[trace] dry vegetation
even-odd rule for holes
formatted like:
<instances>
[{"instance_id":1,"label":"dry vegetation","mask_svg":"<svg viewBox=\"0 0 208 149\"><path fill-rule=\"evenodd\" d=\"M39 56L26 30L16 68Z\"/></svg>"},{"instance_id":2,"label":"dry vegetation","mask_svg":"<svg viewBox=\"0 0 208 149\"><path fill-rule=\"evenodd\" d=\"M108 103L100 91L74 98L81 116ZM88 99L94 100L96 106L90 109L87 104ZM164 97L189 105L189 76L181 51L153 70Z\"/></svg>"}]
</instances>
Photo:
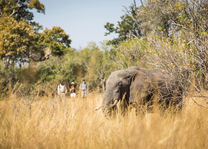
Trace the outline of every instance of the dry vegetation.
<instances>
[{"instance_id":1,"label":"dry vegetation","mask_svg":"<svg viewBox=\"0 0 208 149\"><path fill-rule=\"evenodd\" d=\"M0 102L0 148L3 149L48 149L56 149L75 148L79 149L86 148L94 149L103 148L131 148L143 148L148 149L157 148L172 149L180 148L195 149L208 148L208 116L208 110L195 104L191 98L186 98L184 109L180 114L162 114L158 112L152 113L147 113L143 116L140 115L136 116L134 111L129 112L127 116L123 117L119 114L113 119L106 119L103 115L101 111L95 112L94 108L101 103L102 95L96 94L92 94L86 100L80 99L67 99L68 101L64 104L57 99L44 99L31 102L24 100L19 100L14 97L12 97L8 100ZM199 97L196 102L204 102Z\"/></svg>"}]
</instances>

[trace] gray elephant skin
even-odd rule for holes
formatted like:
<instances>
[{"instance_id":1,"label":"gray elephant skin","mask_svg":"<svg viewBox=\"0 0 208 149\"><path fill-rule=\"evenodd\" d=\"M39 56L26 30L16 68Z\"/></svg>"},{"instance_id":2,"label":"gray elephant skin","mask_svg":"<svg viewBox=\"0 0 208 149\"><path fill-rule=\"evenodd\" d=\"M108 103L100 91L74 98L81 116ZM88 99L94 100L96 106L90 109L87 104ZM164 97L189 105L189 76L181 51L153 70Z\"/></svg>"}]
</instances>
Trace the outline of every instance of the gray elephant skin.
<instances>
[{"instance_id":1,"label":"gray elephant skin","mask_svg":"<svg viewBox=\"0 0 208 149\"><path fill-rule=\"evenodd\" d=\"M141 69L137 67L131 67L124 70L113 71L107 80L106 85L106 89L103 100L102 104L100 107L107 115L111 115L116 108L119 101L121 102L121 108L124 113L128 109L129 105L133 105L138 110L145 110L142 108L147 107L148 108L152 107L153 103L158 103L162 109L166 109L170 106L181 110L182 104L183 89L182 87L177 79L169 73L161 69Z\"/></svg>"}]
</instances>

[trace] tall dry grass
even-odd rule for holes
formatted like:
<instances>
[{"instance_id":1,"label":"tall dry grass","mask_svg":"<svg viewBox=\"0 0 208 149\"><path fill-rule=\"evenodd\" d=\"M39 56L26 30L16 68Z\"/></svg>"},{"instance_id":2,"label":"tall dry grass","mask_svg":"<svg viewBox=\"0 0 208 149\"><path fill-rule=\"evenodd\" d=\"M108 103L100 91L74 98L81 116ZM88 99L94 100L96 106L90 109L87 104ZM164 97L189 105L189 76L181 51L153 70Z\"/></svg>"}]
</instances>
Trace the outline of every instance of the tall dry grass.
<instances>
[{"instance_id":1,"label":"tall dry grass","mask_svg":"<svg viewBox=\"0 0 208 149\"><path fill-rule=\"evenodd\" d=\"M159 112L151 113L147 113L144 115L138 115L136 116L134 111L129 112L127 116L124 117L118 114L114 119L106 119L101 111L94 111L95 107L101 103L102 95L96 94L98 95L91 95L86 99L67 99L67 103L60 102L58 98L52 99L43 99L31 102L26 100L20 100L13 97L7 100L0 102L0 148L3 149L88 149L97 149L102 148L113 149L117 148L122 149L130 148L128 149L153 149L157 148L168 149L204 149L208 148L208 110L199 106L192 102L191 98L186 98L184 109L180 114L162 114ZM199 98L194 100L201 101Z\"/></svg>"}]
</instances>

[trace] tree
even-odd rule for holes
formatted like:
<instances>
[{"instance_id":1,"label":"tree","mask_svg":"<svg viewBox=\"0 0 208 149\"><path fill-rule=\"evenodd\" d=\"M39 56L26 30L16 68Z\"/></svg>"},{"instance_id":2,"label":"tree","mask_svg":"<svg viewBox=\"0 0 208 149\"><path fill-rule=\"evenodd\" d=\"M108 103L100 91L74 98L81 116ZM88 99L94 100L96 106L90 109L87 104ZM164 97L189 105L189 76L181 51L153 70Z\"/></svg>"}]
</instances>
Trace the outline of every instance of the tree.
<instances>
[{"instance_id":1,"label":"tree","mask_svg":"<svg viewBox=\"0 0 208 149\"><path fill-rule=\"evenodd\" d=\"M66 34L64 30L60 27L54 27L51 29L46 29L40 34L40 38L39 40L41 45L46 46L44 47L49 47L50 51L51 49L51 54L55 56L60 56L65 54L66 49L70 48L71 40L70 38L69 40L69 35Z\"/></svg>"},{"instance_id":2,"label":"tree","mask_svg":"<svg viewBox=\"0 0 208 149\"><path fill-rule=\"evenodd\" d=\"M34 22L32 22L33 18L33 14L32 9L34 9L41 13L44 13L45 8L43 4L38 0L0 0L0 59L3 59L4 64L6 65L6 69L8 78L8 84L10 85L9 89L13 88L14 84L15 76L15 64L21 64L26 61L28 62L30 59L37 60L41 59L44 55L43 49L41 47L38 43L38 31L41 26ZM35 52L35 57L33 56Z\"/></svg>"},{"instance_id":3,"label":"tree","mask_svg":"<svg viewBox=\"0 0 208 149\"><path fill-rule=\"evenodd\" d=\"M139 8L137 14L141 20L142 32L146 37L153 35L157 35L162 38L167 37L171 40L172 44L174 44L175 40L181 40L181 43L184 43L187 48L186 52L190 54L195 57L192 63L194 67L193 69L195 74L196 79L199 82L204 82L203 78L206 78L207 73L208 69L208 58L207 54L208 48L207 44L208 40L208 1L206 0L158 0L146 0L146 2L143 6ZM198 79L202 77L202 80Z\"/></svg>"},{"instance_id":4,"label":"tree","mask_svg":"<svg viewBox=\"0 0 208 149\"><path fill-rule=\"evenodd\" d=\"M102 66L102 60L103 54L100 50L98 46L95 43L93 46L89 47L91 51L90 50L90 55L91 55L89 60L87 72L87 77L89 84L90 89L95 88L99 86L101 82L104 77L104 75L101 68Z\"/></svg>"},{"instance_id":5,"label":"tree","mask_svg":"<svg viewBox=\"0 0 208 149\"><path fill-rule=\"evenodd\" d=\"M20 21L16 21L14 18L10 17L2 17L4 18L0 18L0 58L5 60L8 64L13 64L17 62L22 62L26 60L31 57L30 56L31 52L34 52L40 50L37 44L38 38L38 36L34 31L33 27L25 21L24 20Z\"/></svg>"},{"instance_id":6,"label":"tree","mask_svg":"<svg viewBox=\"0 0 208 149\"><path fill-rule=\"evenodd\" d=\"M34 16L33 17L32 9L36 9L38 12L43 13L44 13L45 9L45 6L39 1L41 0L0 0L0 17L7 16L13 17L17 20L20 21L21 19L25 19L27 21L32 21Z\"/></svg>"},{"instance_id":7,"label":"tree","mask_svg":"<svg viewBox=\"0 0 208 149\"><path fill-rule=\"evenodd\" d=\"M127 39L132 38L138 37L142 36L140 25L140 21L138 21L137 16L137 12L138 6L137 8L136 3L135 3L128 8L126 8L126 12L127 12L125 15L121 16L121 21L119 21L117 22L117 26L114 24L107 22L105 26L104 26L107 31L105 34L106 35L108 35L114 33L118 35L118 37L113 39L114 40L109 41L108 45L109 44L117 45L121 42Z\"/></svg>"},{"instance_id":8,"label":"tree","mask_svg":"<svg viewBox=\"0 0 208 149\"><path fill-rule=\"evenodd\" d=\"M34 60L36 65L41 64L35 62L46 60L48 55L57 56L63 56L64 54L68 54L74 50L70 49L71 40L62 28L58 27L54 27L51 29L46 29L41 32L42 27L37 23L33 21L33 10L36 10L40 13L44 13L45 8L43 4L38 0L0 0L0 60L5 64L4 68L7 75L6 84L6 88L12 89L17 80L21 83L23 87L21 91L28 90L27 95L33 90L35 86L39 86L39 84L47 82L52 82L53 79L65 79L70 76L71 80L75 75L73 73L77 69L81 68L79 64L67 61L63 67L59 71L60 64L64 64L67 58L61 60L57 57L53 57L51 61L48 61L39 69L36 66L33 72L34 73L30 73L34 63L33 64ZM27 80L33 78L33 81L27 81L25 84L26 77L21 77L29 74L30 76ZM28 67L16 67L17 65L21 66L25 61ZM0 82L0 86L5 83L5 81ZM50 62L53 62L53 64L49 66ZM55 65L57 61L59 65ZM69 68L71 68L67 71L64 71ZM28 84L25 86L23 85Z\"/></svg>"},{"instance_id":9,"label":"tree","mask_svg":"<svg viewBox=\"0 0 208 149\"><path fill-rule=\"evenodd\" d=\"M0 0L0 23L1 21L0 28L0 57L5 59L5 60L8 66L9 63L14 63L18 61L20 63L24 61L28 61L29 59L30 58L34 60L40 60L44 55L43 49L42 45L38 44L38 32L41 27L38 23L32 22L33 18L33 14L32 9L36 9L39 13L44 13L45 8L43 4L38 0Z\"/></svg>"}]
</instances>

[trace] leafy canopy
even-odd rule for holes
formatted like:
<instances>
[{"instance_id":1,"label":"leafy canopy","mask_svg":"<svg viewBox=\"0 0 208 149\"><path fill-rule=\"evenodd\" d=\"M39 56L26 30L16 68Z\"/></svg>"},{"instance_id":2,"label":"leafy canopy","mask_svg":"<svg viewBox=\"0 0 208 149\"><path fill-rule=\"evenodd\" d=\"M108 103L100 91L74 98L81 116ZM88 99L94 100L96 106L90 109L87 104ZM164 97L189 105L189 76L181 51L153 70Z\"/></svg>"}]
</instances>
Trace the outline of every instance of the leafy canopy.
<instances>
[{"instance_id":1,"label":"leafy canopy","mask_svg":"<svg viewBox=\"0 0 208 149\"><path fill-rule=\"evenodd\" d=\"M18 60L24 60L24 59L29 57L30 53L30 51L33 51L38 50L37 44L36 44L38 36L37 35L34 31L33 27L26 22L27 21L22 20L18 22L14 18L10 17L2 17L4 18L0 18L0 56L1 58L5 58L12 62L13 63Z\"/></svg>"},{"instance_id":2,"label":"leafy canopy","mask_svg":"<svg viewBox=\"0 0 208 149\"><path fill-rule=\"evenodd\" d=\"M32 21L34 16L33 17L32 9L36 9L38 13L44 13L45 9L45 6L39 1L41 0L0 0L0 17L7 16L13 17L17 20L19 20L24 19L28 21Z\"/></svg>"},{"instance_id":3,"label":"leafy canopy","mask_svg":"<svg viewBox=\"0 0 208 149\"><path fill-rule=\"evenodd\" d=\"M113 33L117 35L117 37L107 43L110 44L117 45L121 42L126 40L126 39L138 37L142 36L140 25L140 21L137 20L137 7L135 3L134 5L131 5L127 10L126 8L127 13L122 16L121 17L121 21L119 21L117 22L117 26L114 24L107 22L104 27L108 31L105 34L106 36Z\"/></svg>"},{"instance_id":4,"label":"leafy canopy","mask_svg":"<svg viewBox=\"0 0 208 149\"><path fill-rule=\"evenodd\" d=\"M71 40L70 38L69 40L69 35L65 33L65 31L60 27L56 26L51 29L45 29L40 35L40 40L41 44L45 46L45 47L49 47L51 51L52 55L56 56L60 56L64 54L66 51L66 49L70 48Z\"/></svg>"}]
</instances>

